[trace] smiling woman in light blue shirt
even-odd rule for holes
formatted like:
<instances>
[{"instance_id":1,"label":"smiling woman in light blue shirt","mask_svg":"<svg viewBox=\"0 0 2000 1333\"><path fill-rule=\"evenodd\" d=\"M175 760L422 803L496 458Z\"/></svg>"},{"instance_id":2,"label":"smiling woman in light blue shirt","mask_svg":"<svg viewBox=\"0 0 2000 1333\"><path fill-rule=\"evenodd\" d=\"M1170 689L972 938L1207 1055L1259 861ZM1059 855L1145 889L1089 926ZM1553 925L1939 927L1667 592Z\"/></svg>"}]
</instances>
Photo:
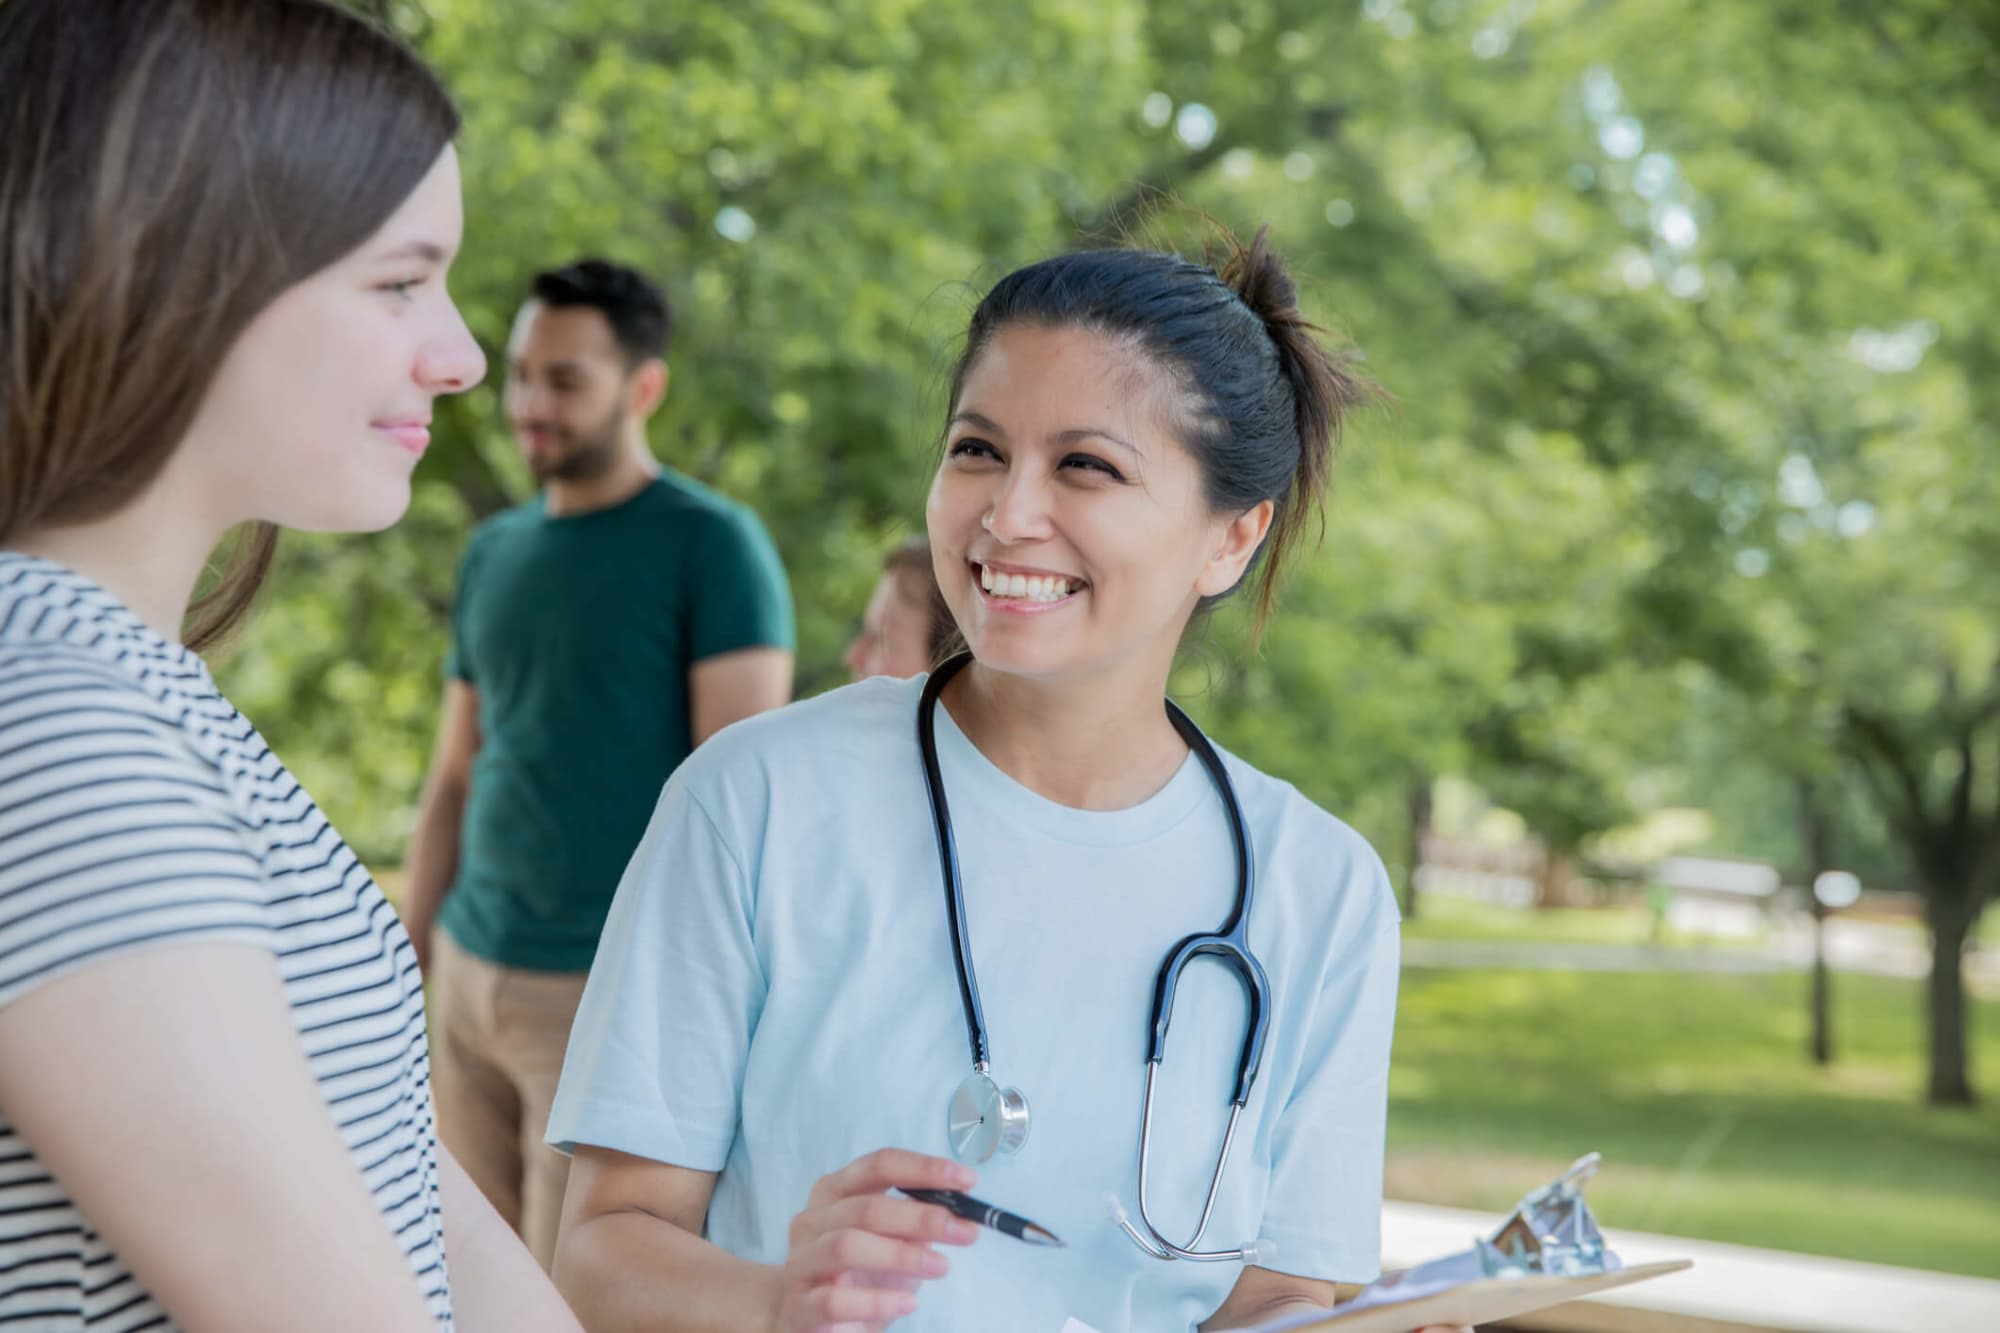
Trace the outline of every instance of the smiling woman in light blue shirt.
<instances>
[{"instance_id":1,"label":"smiling woman in light blue shirt","mask_svg":"<svg viewBox=\"0 0 2000 1333\"><path fill-rule=\"evenodd\" d=\"M963 883L966 961L976 977L995 1078L1020 1088L1034 1111L1027 1142L972 1169L954 1160L945 1107L973 1062L916 725L926 681L868 681L730 728L694 754L669 784L619 890L573 1033L549 1140L576 1154L555 1276L592 1329L1146 1330L1231 1327L1332 1300L1334 1282L1372 1279L1377 1265L1384 1110L1397 969L1395 902L1378 859L1355 833L1284 784L1224 754L1256 874L1246 940L1268 976L1268 1038L1227 1158L1202 1248L1232 1251L1227 1262L1166 1261L1133 1242L1107 1212L1107 1194L1135 1205L1155 974L1175 943L1230 916L1238 868L1225 797L1165 704L1165 683L1188 623L1247 582L1263 621L1280 566L1320 502L1339 418L1361 389L1310 334L1287 276L1261 238L1218 271L1172 256L1129 249L1066 255L1003 278L974 315L926 517L938 581L972 654L930 707ZM1163 1238L1183 1244L1195 1233L1229 1117L1250 1002L1233 971L1202 958L1184 973L1155 1094L1147 1204ZM1066 1248L1035 1249L889 1191L897 1187L966 1189L1057 1232Z\"/></svg>"}]
</instances>

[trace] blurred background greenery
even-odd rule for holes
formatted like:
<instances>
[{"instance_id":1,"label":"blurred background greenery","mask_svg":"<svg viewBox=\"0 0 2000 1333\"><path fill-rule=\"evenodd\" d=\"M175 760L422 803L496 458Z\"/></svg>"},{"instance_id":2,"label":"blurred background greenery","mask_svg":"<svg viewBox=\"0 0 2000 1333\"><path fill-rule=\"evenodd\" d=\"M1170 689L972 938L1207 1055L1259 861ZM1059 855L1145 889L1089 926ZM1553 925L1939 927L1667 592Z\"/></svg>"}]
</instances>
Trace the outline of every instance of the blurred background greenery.
<instances>
[{"instance_id":1,"label":"blurred background greenery","mask_svg":"<svg viewBox=\"0 0 2000 1333\"><path fill-rule=\"evenodd\" d=\"M884 547L918 525L952 343L983 284L1020 261L1122 235L1200 245L1198 209L1246 234L1264 220L1298 269L1308 310L1355 347L1394 400L1350 433L1323 546L1305 562L1260 653L1227 614L1188 652L1183 697L1223 742L1362 828L1408 886L1425 836L1468 838L1497 810L1540 852L1545 900L1630 903L1662 851L1718 852L1769 862L1793 885L1838 866L1906 899L1941 964L1925 978L1856 980L1836 991L1837 1063L1805 1062L1801 977L1410 968L1394 1091L1392 1193L1497 1206L1581 1149L1604 1147L1613 1221L2000 1275L2000 1113L1973 1104L1977 1070L2000 1063L1994 1004L1967 995L1960 964L2000 875L2000 8L1938 0L1700 5L1659 0L737 0L726 5L530 0L389 0L369 5L414 38L461 98L469 234L453 287L494 362L529 273L595 251L658 273L679 307L671 397L653 432L662 459L756 506L782 547L799 604L801 693L830 687ZM373 864L399 862L433 731L454 562L474 521L531 490L497 410L497 376L445 409L407 521L379 537L291 539L262 612L223 671L224 683ZM1440 935L1484 932L1445 911ZM1412 901L1413 940L1439 915Z\"/></svg>"}]
</instances>

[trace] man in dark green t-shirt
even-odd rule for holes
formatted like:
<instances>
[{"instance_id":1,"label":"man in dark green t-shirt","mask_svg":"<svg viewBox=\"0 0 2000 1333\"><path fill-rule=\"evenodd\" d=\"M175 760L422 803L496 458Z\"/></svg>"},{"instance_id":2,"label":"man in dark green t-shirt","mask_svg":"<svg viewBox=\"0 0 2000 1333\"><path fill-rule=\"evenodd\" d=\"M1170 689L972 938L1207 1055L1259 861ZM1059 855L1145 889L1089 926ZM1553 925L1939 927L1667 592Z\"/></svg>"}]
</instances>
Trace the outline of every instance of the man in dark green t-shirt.
<instances>
[{"instance_id":1,"label":"man in dark green t-shirt","mask_svg":"<svg viewBox=\"0 0 2000 1333\"><path fill-rule=\"evenodd\" d=\"M745 508L659 466L647 447L643 424L666 395L668 306L652 283L624 266L589 259L539 276L514 326L508 351L505 410L542 493L480 525L463 558L452 618L443 722L411 849L403 914L432 988L432 1078L440 1132L450 1149L548 1267L568 1162L541 1142L573 1015L615 888L668 776L696 744L734 720L785 703L792 687L792 608L784 571L761 523Z\"/></svg>"}]
</instances>

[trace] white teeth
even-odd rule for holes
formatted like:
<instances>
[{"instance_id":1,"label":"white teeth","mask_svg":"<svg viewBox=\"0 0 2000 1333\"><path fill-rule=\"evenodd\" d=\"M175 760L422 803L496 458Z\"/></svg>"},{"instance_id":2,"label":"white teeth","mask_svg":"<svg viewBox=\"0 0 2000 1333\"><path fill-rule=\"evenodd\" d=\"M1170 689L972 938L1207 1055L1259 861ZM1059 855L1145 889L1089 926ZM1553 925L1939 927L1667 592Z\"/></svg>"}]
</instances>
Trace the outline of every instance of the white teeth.
<instances>
[{"instance_id":1,"label":"white teeth","mask_svg":"<svg viewBox=\"0 0 2000 1333\"><path fill-rule=\"evenodd\" d=\"M1073 590L1072 581L1065 576L1028 576L998 572L983 564L979 566L981 589L994 596L1019 599L1045 603L1059 601L1069 596Z\"/></svg>"}]
</instances>

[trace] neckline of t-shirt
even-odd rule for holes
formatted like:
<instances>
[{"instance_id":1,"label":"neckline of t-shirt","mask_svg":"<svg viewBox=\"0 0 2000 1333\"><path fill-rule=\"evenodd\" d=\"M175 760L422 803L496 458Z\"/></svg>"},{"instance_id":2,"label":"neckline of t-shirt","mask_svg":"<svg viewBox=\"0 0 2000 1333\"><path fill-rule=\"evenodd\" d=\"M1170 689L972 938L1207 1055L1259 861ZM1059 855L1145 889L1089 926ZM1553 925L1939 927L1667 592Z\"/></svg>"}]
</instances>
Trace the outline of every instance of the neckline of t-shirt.
<instances>
[{"instance_id":1,"label":"neckline of t-shirt","mask_svg":"<svg viewBox=\"0 0 2000 1333\"><path fill-rule=\"evenodd\" d=\"M1019 823L1044 836L1076 844L1119 845L1142 842L1162 834L1186 820L1206 802L1221 799L1198 758L1190 752L1170 779L1155 793L1132 807L1107 811L1079 809L1051 800L1014 779L973 744L941 702L936 708L936 740L949 806L955 825L993 814ZM912 705L919 696L925 676L915 678Z\"/></svg>"},{"instance_id":2,"label":"neckline of t-shirt","mask_svg":"<svg viewBox=\"0 0 2000 1333\"><path fill-rule=\"evenodd\" d=\"M643 486L624 499L614 504L577 513L553 514L548 512L546 491L538 491L533 501L537 518L546 526L561 527L584 525L594 520L601 521L616 518L626 514L664 484L663 475L656 474Z\"/></svg>"},{"instance_id":3,"label":"neckline of t-shirt","mask_svg":"<svg viewBox=\"0 0 2000 1333\"><path fill-rule=\"evenodd\" d=\"M86 574L45 557L9 549L0 549L0 601L37 598L64 618L61 625L45 625L37 638L101 651L116 644L125 645L153 663L164 663L213 684L206 662L194 650L159 633L113 593ZM22 575L44 579L42 586L24 587L20 577L7 577L9 565L18 569ZM68 596L69 606L59 605L55 599L58 594Z\"/></svg>"}]
</instances>

